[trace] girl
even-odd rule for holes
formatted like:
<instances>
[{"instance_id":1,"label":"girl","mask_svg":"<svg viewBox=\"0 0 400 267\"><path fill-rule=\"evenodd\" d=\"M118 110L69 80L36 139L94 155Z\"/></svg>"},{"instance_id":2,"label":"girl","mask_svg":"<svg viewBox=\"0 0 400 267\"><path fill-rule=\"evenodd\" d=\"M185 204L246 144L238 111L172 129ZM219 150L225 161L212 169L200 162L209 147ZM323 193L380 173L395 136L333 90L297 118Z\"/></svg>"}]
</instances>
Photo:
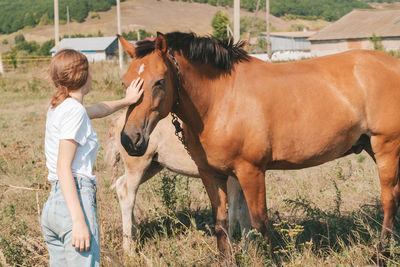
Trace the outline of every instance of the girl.
<instances>
[{"instance_id":1,"label":"girl","mask_svg":"<svg viewBox=\"0 0 400 267\"><path fill-rule=\"evenodd\" d=\"M48 200L44 206L42 214L42 229L50 257L50 266L100 266L100 255L99 232L97 221L96 191L97 177L91 173L98 149L98 139L89 119L105 117L126 106L134 104L141 98L143 80L139 79L132 82L124 99L113 101L101 102L87 108L83 107L83 99L90 91L92 82L87 59L82 53L70 49L66 49L57 53L52 60L50 66L50 75L57 89L51 100L51 106L48 110L46 124L45 144L46 164L49 172L48 177L53 186Z\"/></svg>"}]
</instances>

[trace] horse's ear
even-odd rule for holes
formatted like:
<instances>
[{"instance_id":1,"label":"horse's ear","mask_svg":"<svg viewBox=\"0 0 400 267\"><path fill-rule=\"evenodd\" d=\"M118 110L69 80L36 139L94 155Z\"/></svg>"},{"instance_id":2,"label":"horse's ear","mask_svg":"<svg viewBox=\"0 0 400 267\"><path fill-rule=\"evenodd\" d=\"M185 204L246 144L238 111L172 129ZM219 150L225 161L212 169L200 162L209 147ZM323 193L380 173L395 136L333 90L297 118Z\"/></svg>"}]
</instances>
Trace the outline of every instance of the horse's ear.
<instances>
[{"instance_id":1,"label":"horse's ear","mask_svg":"<svg viewBox=\"0 0 400 267\"><path fill-rule=\"evenodd\" d=\"M242 49L245 50L247 50L248 46L248 41L244 40L243 43Z\"/></svg>"},{"instance_id":2,"label":"horse's ear","mask_svg":"<svg viewBox=\"0 0 400 267\"><path fill-rule=\"evenodd\" d=\"M165 37L162 33L158 32L157 31L157 36L155 42L155 47L156 49L161 51L164 55L166 53L167 49L167 42Z\"/></svg>"},{"instance_id":3,"label":"horse's ear","mask_svg":"<svg viewBox=\"0 0 400 267\"><path fill-rule=\"evenodd\" d=\"M134 58L135 56L135 48L133 44L132 44L120 35L118 34L117 36L119 40L120 41L123 48L128 54L131 58Z\"/></svg>"}]
</instances>

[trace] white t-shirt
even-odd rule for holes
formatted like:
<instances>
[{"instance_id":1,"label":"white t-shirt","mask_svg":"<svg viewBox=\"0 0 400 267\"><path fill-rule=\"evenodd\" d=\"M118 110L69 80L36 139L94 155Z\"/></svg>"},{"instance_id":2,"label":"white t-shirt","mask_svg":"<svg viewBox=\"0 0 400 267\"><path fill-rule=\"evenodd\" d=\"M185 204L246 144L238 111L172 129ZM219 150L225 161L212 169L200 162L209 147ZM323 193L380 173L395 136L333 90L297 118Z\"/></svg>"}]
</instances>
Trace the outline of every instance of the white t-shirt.
<instances>
[{"instance_id":1,"label":"white t-shirt","mask_svg":"<svg viewBox=\"0 0 400 267\"><path fill-rule=\"evenodd\" d=\"M84 106L73 98L67 98L54 109L50 107L47 113L45 140L45 145L46 165L49 171L48 178L49 181L54 181L58 180L57 171L57 163L59 147L59 141L62 139L72 139L76 141L78 145L72 165L72 172L75 177L85 177L90 179L97 183L96 176L92 174L93 165L98 151L98 139L96 134L94 131Z\"/></svg>"}]
</instances>

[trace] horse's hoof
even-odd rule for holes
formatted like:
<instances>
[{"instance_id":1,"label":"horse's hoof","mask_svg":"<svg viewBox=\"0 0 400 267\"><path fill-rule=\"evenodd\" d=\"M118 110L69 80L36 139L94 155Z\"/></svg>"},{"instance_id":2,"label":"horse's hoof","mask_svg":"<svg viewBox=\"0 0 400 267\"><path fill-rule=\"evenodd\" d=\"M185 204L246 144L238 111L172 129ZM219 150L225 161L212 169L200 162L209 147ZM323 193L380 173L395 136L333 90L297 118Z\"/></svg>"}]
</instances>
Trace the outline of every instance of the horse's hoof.
<instances>
[{"instance_id":1,"label":"horse's hoof","mask_svg":"<svg viewBox=\"0 0 400 267\"><path fill-rule=\"evenodd\" d=\"M382 241L377 244L376 251L372 257L371 256L371 261L378 266L386 266L387 264L387 260L390 256L390 251L386 248L388 248L388 244L385 245Z\"/></svg>"},{"instance_id":2,"label":"horse's hoof","mask_svg":"<svg viewBox=\"0 0 400 267\"><path fill-rule=\"evenodd\" d=\"M386 260L390 254L389 252L376 252L371 258L371 260L375 265L385 267L387 264L387 260Z\"/></svg>"}]
</instances>

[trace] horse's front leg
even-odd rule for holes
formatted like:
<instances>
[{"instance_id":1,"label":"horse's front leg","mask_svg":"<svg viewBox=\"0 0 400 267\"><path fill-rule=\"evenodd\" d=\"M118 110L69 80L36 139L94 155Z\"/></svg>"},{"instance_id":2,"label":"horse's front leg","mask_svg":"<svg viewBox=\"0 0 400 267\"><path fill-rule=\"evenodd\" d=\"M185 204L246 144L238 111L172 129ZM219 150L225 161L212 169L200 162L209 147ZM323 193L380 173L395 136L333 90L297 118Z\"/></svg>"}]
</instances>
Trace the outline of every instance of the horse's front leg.
<instances>
[{"instance_id":1,"label":"horse's front leg","mask_svg":"<svg viewBox=\"0 0 400 267\"><path fill-rule=\"evenodd\" d=\"M142 166L137 166L118 179L116 183L116 189L118 196L121 212L122 217L123 237L123 249L126 253L131 251L133 238L137 232L135 220L134 215L134 208L138 189L140 185L149 179L162 170L162 166L155 162L151 163L149 161L149 166L145 164L141 167Z\"/></svg>"},{"instance_id":2,"label":"horse's front leg","mask_svg":"<svg viewBox=\"0 0 400 267\"><path fill-rule=\"evenodd\" d=\"M232 255L231 248L229 243L228 230L228 226L227 197L227 176L220 175L212 171L204 170L198 170L201 178L211 202L213 215L215 226L215 231L217 239L218 250L219 250L221 259L223 260L232 261Z\"/></svg>"},{"instance_id":3,"label":"horse's front leg","mask_svg":"<svg viewBox=\"0 0 400 267\"><path fill-rule=\"evenodd\" d=\"M123 237L123 250L126 252L130 252L132 245L132 241L133 235L136 231L134 229L134 222L133 209L135 204L136 196L137 191L140 184L141 177L137 178L138 177L130 174L125 174L118 179L116 183L116 189L119 201L121 212L122 219Z\"/></svg>"}]
</instances>

